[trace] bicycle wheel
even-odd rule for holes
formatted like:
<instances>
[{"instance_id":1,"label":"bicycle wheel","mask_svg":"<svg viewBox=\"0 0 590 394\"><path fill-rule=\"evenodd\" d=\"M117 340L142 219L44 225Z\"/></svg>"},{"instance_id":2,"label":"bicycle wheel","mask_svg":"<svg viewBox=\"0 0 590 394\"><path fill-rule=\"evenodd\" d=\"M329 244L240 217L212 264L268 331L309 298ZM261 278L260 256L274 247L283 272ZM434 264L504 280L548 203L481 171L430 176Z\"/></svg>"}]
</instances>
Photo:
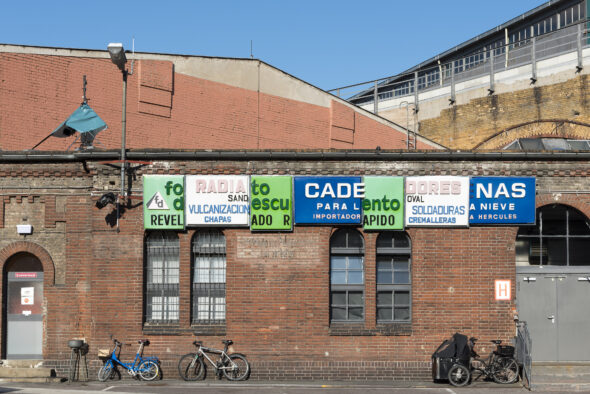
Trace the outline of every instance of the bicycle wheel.
<instances>
[{"instance_id":1,"label":"bicycle wheel","mask_svg":"<svg viewBox=\"0 0 590 394\"><path fill-rule=\"evenodd\" d=\"M114 375L114 369L112 363L108 362L100 368L98 372L98 379L101 383L106 381Z\"/></svg>"},{"instance_id":2,"label":"bicycle wheel","mask_svg":"<svg viewBox=\"0 0 590 394\"><path fill-rule=\"evenodd\" d=\"M460 364L454 364L451 368L448 373L448 379L450 383L454 386L458 387L465 386L470 380L470 373L468 369L464 366Z\"/></svg>"},{"instance_id":3,"label":"bicycle wheel","mask_svg":"<svg viewBox=\"0 0 590 394\"><path fill-rule=\"evenodd\" d=\"M513 358L505 357L501 357L496 359L494 363L494 371L492 375L493 379L496 383L504 384L508 384L516 382L519 376L519 368L517 362Z\"/></svg>"},{"instance_id":4,"label":"bicycle wheel","mask_svg":"<svg viewBox=\"0 0 590 394\"><path fill-rule=\"evenodd\" d=\"M222 370L225 377L229 380L234 381L238 381L245 380L249 377L250 371L250 366L245 356L240 354L235 353L228 356L227 355L223 362L224 369Z\"/></svg>"},{"instance_id":5,"label":"bicycle wheel","mask_svg":"<svg viewBox=\"0 0 590 394\"><path fill-rule=\"evenodd\" d=\"M178 364L178 371L181 378L186 381L193 381L200 380L204 379L205 375L205 366L202 357L197 357L196 353L190 353L182 356Z\"/></svg>"},{"instance_id":6,"label":"bicycle wheel","mask_svg":"<svg viewBox=\"0 0 590 394\"><path fill-rule=\"evenodd\" d=\"M148 381L152 381L158 377L160 373L160 369L158 364L155 361L149 360L141 362L138 368L138 373L142 380Z\"/></svg>"}]
</instances>

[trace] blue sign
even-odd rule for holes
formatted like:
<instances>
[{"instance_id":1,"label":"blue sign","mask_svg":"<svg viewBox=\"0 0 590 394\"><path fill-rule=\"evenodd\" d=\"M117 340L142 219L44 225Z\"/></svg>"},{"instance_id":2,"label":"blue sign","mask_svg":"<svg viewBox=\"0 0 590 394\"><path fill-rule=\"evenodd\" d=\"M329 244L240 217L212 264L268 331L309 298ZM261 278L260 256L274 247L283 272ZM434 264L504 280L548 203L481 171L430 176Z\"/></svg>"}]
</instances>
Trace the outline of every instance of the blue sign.
<instances>
[{"instance_id":1,"label":"blue sign","mask_svg":"<svg viewBox=\"0 0 590 394\"><path fill-rule=\"evenodd\" d=\"M470 183L469 224L535 224L535 198L536 194L534 177L472 177Z\"/></svg>"},{"instance_id":2,"label":"blue sign","mask_svg":"<svg viewBox=\"0 0 590 394\"><path fill-rule=\"evenodd\" d=\"M295 224L360 224L362 215L361 208L361 201L364 196L364 186L361 177L294 177L294 194Z\"/></svg>"}]
</instances>

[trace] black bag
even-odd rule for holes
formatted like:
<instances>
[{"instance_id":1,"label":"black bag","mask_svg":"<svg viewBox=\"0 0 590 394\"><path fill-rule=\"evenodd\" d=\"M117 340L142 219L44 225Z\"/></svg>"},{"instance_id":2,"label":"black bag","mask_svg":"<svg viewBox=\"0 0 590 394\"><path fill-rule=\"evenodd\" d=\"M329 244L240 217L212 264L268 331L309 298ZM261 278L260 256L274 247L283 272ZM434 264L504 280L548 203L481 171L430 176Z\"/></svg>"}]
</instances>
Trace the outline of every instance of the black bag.
<instances>
[{"instance_id":1,"label":"black bag","mask_svg":"<svg viewBox=\"0 0 590 394\"><path fill-rule=\"evenodd\" d=\"M447 379L448 372L453 365L457 363L468 366L471 354L471 350L468 345L467 336L457 333L455 333L450 339L443 341L432 355L432 371L433 381Z\"/></svg>"}]
</instances>

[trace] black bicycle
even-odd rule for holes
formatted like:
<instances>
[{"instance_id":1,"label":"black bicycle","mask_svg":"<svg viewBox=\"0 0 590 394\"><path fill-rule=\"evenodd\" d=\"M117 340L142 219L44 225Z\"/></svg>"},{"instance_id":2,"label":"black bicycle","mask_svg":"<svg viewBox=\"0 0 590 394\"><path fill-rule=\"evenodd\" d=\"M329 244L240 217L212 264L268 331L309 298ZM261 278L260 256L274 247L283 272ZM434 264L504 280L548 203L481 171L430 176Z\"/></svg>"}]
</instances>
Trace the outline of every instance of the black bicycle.
<instances>
[{"instance_id":1,"label":"black bicycle","mask_svg":"<svg viewBox=\"0 0 590 394\"><path fill-rule=\"evenodd\" d=\"M194 341L193 343L197 348L197 352L187 354L181 357L178 364L178 368L179 374L183 380L192 381L205 379L206 375L206 371L205 360L209 362L216 371L217 377L220 378L222 373L228 380L235 381L245 380L249 377L250 371L250 366L244 354L234 353L232 348L233 340L225 340L221 342L225 345L224 350L202 347L202 341ZM218 354L218 357L210 357L206 354Z\"/></svg>"},{"instance_id":2,"label":"black bicycle","mask_svg":"<svg viewBox=\"0 0 590 394\"><path fill-rule=\"evenodd\" d=\"M469 368L462 364L456 363L451 367L448 373L449 382L453 385L459 387L464 386L471 381L484 377L500 384L508 384L516 382L519 376L519 369L517 361L514 358L514 347L509 345L501 345L501 340L490 341L496 345L496 349L490 353L487 359L483 359L475 352L474 348L477 338L469 338L469 346L471 350L471 359L468 364Z\"/></svg>"}]
</instances>

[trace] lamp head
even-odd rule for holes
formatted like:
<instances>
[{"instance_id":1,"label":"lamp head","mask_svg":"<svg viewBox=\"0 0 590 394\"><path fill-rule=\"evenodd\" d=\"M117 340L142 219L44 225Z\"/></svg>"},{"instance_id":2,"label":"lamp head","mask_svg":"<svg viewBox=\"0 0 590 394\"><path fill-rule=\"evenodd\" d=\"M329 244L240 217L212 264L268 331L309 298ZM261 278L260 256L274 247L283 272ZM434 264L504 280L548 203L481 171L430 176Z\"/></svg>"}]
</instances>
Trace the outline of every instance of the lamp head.
<instances>
[{"instance_id":1,"label":"lamp head","mask_svg":"<svg viewBox=\"0 0 590 394\"><path fill-rule=\"evenodd\" d=\"M110 192L103 194L96 203L96 207L100 209L101 209L108 205L108 204L112 204L116 202L116 197L113 192Z\"/></svg>"},{"instance_id":2,"label":"lamp head","mask_svg":"<svg viewBox=\"0 0 590 394\"><path fill-rule=\"evenodd\" d=\"M112 61L121 71L125 71L125 65L127 61L124 49L122 43L109 43L107 48L110 55Z\"/></svg>"}]
</instances>

